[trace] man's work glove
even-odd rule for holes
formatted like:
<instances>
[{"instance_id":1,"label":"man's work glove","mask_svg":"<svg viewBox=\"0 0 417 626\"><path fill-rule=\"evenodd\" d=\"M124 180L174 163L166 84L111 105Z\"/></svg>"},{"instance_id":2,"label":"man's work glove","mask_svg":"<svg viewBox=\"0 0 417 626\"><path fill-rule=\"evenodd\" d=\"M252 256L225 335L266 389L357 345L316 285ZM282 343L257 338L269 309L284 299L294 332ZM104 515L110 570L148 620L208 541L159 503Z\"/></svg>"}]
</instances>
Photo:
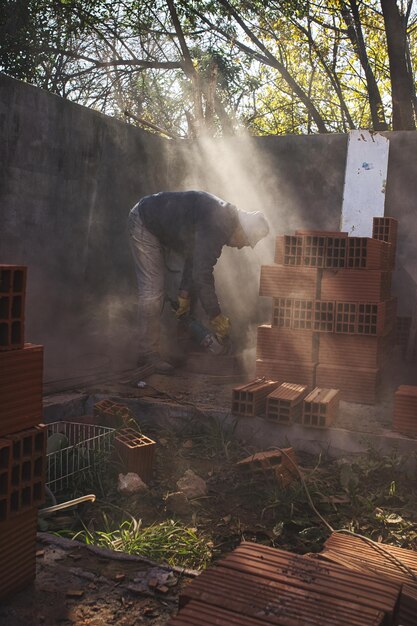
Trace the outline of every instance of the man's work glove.
<instances>
[{"instance_id":1,"label":"man's work glove","mask_svg":"<svg viewBox=\"0 0 417 626\"><path fill-rule=\"evenodd\" d=\"M210 321L210 325L212 329L217 336L222 339L226 338L230 333L231 328L231 324L229 318L228 318L222 314L220 314L214 318Z\"/></svg>"},{"instance_id":2,"label":"man's work glove","mask_svg":"<svg viewBox=\"0 0 417 626\"><path fill-rule=\"evenodd\" d=\"M187 296L178 295L178 307L175 312L176 318L180 318L189 314L190 312L190 298Z\"/></svg>"}]
</instances>

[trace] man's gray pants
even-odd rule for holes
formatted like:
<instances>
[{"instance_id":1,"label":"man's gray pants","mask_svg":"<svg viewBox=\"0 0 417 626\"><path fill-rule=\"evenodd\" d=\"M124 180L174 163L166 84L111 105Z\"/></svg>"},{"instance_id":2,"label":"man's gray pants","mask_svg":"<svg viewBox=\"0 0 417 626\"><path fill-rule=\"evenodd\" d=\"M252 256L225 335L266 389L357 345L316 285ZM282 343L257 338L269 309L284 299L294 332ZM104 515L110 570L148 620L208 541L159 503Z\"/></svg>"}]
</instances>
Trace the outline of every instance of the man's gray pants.
<instances>
[{"instance_id":1,"label":"man's gray pants","mask_svg":"<svg viewBox=\"0 0 417 626\"><path fill-rule=\"evenodd\" d=\"M139 202L130 212L128 220L128 234L135 264L139 298L138 303L138 358L145 360L159 355L160 325L160 319L164 302L164 280L165 268L163 247L156 237L149 231L143 223L138 213Z\"/></svg>"}]
</instances>

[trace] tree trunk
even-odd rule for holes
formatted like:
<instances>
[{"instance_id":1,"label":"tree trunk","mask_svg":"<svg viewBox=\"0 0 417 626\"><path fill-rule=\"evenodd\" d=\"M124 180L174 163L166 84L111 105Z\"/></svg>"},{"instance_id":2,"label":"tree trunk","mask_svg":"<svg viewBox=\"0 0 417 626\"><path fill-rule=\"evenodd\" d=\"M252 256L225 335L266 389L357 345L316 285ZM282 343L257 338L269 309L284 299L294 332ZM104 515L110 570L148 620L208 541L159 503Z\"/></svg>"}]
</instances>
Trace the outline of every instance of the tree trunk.
<instances>
[{"instance_id":1,"label":"tree trunk","mask_svg":"<svg viewBox=\"0 0 417 626\"><path fill-rule=\"evenodd\" d=\"M358 7L356 0L349 0L351 14L344 4L341 8L341 13L347 27L347 34L357 55L365 74L373 129L383 131L389 129L385 117L383 103L375 76L369 62L364 39L362 29Z\"/></svg>"},{"instance_id":2,"label":"tree trunk","mask_svg":"<svg viewBox=\"0 0 417 626\"><path fill-rule=\"evenodd\" d=\"M416 128L413 106L413 99L415 91L412 75L410 73L407 62L406 19L399 11L396 0L381 0L381 4L385 27L389 60L390 75L392 96L392 108L393 130L415 130Z\"/></svg>"}]
</instances>

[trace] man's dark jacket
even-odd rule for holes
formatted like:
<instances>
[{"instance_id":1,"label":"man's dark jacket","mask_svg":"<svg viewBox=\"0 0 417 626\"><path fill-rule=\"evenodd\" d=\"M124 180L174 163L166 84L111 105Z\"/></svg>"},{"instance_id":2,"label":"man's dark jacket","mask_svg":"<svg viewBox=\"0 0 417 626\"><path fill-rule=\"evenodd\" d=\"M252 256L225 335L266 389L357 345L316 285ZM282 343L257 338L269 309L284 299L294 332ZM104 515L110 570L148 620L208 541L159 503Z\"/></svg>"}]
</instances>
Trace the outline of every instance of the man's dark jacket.
<instances>
[{"instance_id":1,"label":"man's dark jacket","mask_svg":"<svg viewBox=\"0 0 417 626\"><path fill-rule=\"evenodd\" d=\"M221 313L214 285L213 269L221 253L223 245L228 243L232 234L239 225L238 215L236 207L209 193L196 191L162 192L142 198L138 207L138 212L144 224L152 234L156 236L162 245L180 253L186 258L180 288L193 293L198 296L205 311L211 319Z\"/></svg>"}]
</instances>

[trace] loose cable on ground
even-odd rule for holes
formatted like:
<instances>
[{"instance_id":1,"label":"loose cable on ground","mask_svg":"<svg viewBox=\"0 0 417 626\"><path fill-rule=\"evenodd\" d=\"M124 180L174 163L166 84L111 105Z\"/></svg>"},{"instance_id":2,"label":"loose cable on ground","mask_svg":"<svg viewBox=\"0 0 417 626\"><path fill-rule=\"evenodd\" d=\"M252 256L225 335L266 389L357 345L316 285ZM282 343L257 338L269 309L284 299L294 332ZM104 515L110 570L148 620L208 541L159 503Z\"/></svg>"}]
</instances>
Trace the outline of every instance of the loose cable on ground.
<instances>
[{"instance_id":1,"label":"loose cable on ground","mask_svg":"<svg viewBox=\"0 0 417 626\"><path fill-rule=\"evenodd\" d=\"M379 543L363 535L359 534L347 529L334 529L320 513L315 506L312 499L306 483L298 466L288 454L282 448L274 447L273 449L277 450L287 458L295 469L300 479L308 500L310 506L314 512L331 533L347 534L360 539L365 542L400 569L410 576L413 580L417 582L417 574L407 565Z\"/></svg>"}]
</instances>

